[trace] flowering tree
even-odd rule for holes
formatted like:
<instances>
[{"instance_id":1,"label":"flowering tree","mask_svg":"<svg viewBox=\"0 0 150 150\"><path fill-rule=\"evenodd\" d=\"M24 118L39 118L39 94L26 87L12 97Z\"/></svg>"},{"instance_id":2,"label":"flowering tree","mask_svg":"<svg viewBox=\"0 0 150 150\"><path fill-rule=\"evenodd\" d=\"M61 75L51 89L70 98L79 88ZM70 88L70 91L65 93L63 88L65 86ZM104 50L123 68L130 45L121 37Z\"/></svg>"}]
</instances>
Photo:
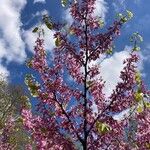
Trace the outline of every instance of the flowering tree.
<instances>
[{"instance_id":1,"label":"flowering tree","mask_svg":"<svg viewBox=\"0 0 150 150\"><path fill-rule=\"evenodd\" d=\"M40 78L39 83L33 75L27 75L24 82L27 84L32 96L37 97L39 103L36 106L37 115L33 115L30 109L22 108L22 114L25 126L34 141L37 148L43 150L51 149L58 150L66 150L81 149L85 150L106 149L113 150L117 149L122 150L129 149L136 149L143 150L150 149L150 125L150 112L149 108L150 104L148 100L150 92L146 90L137 67L137 63L139 59L138 52L139 48L137 45L142 38L138 33L134 33L131 40L134 44L129 56L124 62L124 69L121 71L120 76L121 80L113 91L110 97L107 98L103 90L105 83L101 76L101 64L99 65L102 55L110 56L112 52L113 42L115 38L120 34L120 27L132 17L132 13L128 10L126 15L119 14L118 19L113 24L105 33L101 31L101 28L103 23L99 17L93 15L95 0L84 0L79 2L73 1L70 5L70 13L73 19L73 23L69 26L67 31L62 30L66 24L54 23L45 15L43 20L47 27L56 31L54 36L56 47L53 51L53 58L51 66L48 64L46 52L44 48L44 41L42 38L41 33L43 29L36 27L33 31L39 33L34 50L35 53L32 59L27 63L29 67L37 71ZM121 112L125 111L127 112L125 116L119 120L115 120L112 114ZM65 6L67 1L62 1L62 5ZM32 145L28 145L28 149L32 149ZM92 109L94 104L96 111Z\"/></svg>"},{"instance_id":2,"label":"flowering tree","mask_svg":"<svg viewBox=\"0 0 150 150\"><path fill-rule=\"evenodd\" d=\"M26 131L24 129L23 123L21 117L20 110L21 112L21 107L23 106L27 108L27 102L25 102L24 96L23 96L25 93L23 89L20 85L13 85L7 82L3 75L0 75L0 150L5 150L12 149L10 150L17 149L21 149L25 147L25 145L29 143L29 138L30 138Z\"/></svg>"}]
</instances>

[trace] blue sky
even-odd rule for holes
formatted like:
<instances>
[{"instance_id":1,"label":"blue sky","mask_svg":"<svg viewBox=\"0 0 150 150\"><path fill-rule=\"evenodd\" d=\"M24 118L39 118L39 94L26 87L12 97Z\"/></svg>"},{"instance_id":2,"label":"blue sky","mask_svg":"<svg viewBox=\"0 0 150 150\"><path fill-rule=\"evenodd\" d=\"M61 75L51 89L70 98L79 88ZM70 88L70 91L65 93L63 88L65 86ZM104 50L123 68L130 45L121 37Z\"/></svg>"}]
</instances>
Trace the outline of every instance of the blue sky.
<instances>
[{"instance_id":1,"label":"blue sky","mask_svg":"<svg viewBox=\"0 0 150 150\"><path fill-rule=\"evenodd\" d=\"M3 73L8 74L10 82L24 84L24 74L32 72L25 65L25 60L31 57L33 51L34 41L37 37L32 33L32 29L40 22L41 15L47 13L51 16L56 20L61 20L65 19L69 23L71 22L71 18L68 14L68 9L64 9L61 5L59 0L2 0L0 7L0 72ZM114 53L112 57L104 61L102 65L102 75L105 81L107 79L107 83L105 91L109 94L119 80L119 73L123 67L122 62L128 55L128 50L130 49L131 43L129 42L129 38L133 32L137 31L144 37L144 41L141 45L141 53L140 53L142 60L139 64L139 69L141 69L144 79L148 87L150 87L150 77L149 79L150 71L149 67L150 63L150 29L149 31L150 23L150 10L149 8L150 4L150 0L105 0L97 0L96 5L96 15L102 16L105 21L106 26L109 26L113 21L115 17L117 12L123 12L127 9L134 13L134 18L126 24L124 26L121 31L121 35L115 42L116 48ZM51 51L54 47L54 42L53 37L54 31L48 31L45 27L46 33L45 38L45 42L47 51Z\"/></svg>"}]
</instances>

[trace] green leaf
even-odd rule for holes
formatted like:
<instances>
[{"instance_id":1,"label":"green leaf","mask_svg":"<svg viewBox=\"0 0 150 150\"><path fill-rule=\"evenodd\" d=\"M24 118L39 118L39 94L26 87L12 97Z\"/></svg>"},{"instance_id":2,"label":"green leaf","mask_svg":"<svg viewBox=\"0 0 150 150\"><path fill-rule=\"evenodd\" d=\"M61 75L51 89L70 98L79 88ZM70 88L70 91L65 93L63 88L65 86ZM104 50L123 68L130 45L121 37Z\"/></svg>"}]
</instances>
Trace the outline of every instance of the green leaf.
<instances>
[{"instance_id":1,"label":"green leaf","mask_svg":"<svg viewBox=\"0 0 150 150\"><path fill-rule=\"evenodd\" d=\"M139 104L137 107L137 112L139 113L143 112L143 106Z\"/></svg>"},{"instance_id":2,"label":"green leaf","mask_svg":"<svg viewBox=\"0 0 150 150\"><path fill-rule=\"evenodd\" d=\"M133 33L133 34L130 39L131 42L135 42L133 41L139 42L143 42L143 37L137 32Z\"/></svg>"},{"instance_id":3,"label":"green leaf","mask_svg":"<svg viewBox=\"0 0 150 150\"><path fill-rule=\"evenodd\" d=\"M138 34L139 41L142 42L143 42L143 37L142 36Z\"/></svg>"},{"instance_id":4,"label":"green leaf","mask_svg":"<svg viewBox=\"0 0 150 150\"><path fill-rule=\"evenodd\" d=\"M140 51L140 47L136 46L133 46L135 47L131 50L136 51Z\"/></svg>"},{"instance_id":5,"label":"green leaf","mask_svg":"<svg viewBox=\"0 0 150 150\"><path fill-rule=\"evenodd\" d=\"M32 68L32 59L26 61L26 65L28 68Z\"/></svg>"},{"instance_id":6,"label":"green leaf","mask_svg":"<svg viewBox=\"0 0 150 150\"><path fill-rule=\"evenodd\" d=\"M74 34L74 30L73 29L69 29L69 34L72 35Z\"/></svg>"},{"instance_id":7,"label":"green leaf","mask_svg":"<svg viewBox=\"0 0 150 150\"><path fill-rule=\"evenodd\" d=\"M104 22L101 18L98 23L101 28L104 26Z\"/></svg>"},{"instance_id":8,"label":"green leaf","mask_svg":"<svg viewBox=\"0 0 150 150\"><path fill-rule=\"evenodd\" d=\"M57 37L55 41L56 48L57 46L58 48L61 44L61 41L59 37Z\"/></svg>"},{"instance_id":9,"label":"green leaf","mask_svg":"<svg viewBox=\"0 0 150 150\"><path fill-rule=\"evenodd\" d=\"M141 102L139 101L143 100L143 93L137 91L136 93L135 91L134 97L137 102Z\"/></svg>"},{"instance_id":10,"label":"green leaf","mask_svg":"<svg viewBox=\"0 0 150 150\"><path fill-rule=\"evenodd\" d=\"M144 103L146 107L146 108L150 108L150 102L144 102Z\"/></svg>"},{"instance_id":11,"label":"green leaf","mask_svg":"<svg viewBox=\"0 0 150 150\"><path fill-rule=\"evenodd\" d=\"M17 123L21 123L22 125L23 121L23 118L21 116L17 118Z\"/></svg>"},{"instance_id":12,"label":"green leaf","mask_svg":"<svg viewBox=\"0 0 150 150\"><path fill-rule=\"evenodd\" d=\"M146 148L149 150L150 150L150 143L146 142Z\"/></svg>"},{"instance_id":13,"label":"green leaf","mask_svg":"<svg viewBox=\"0 0 150 150\"><path fill-rule=\"evenodd\" d=\"M131 12L132 11L126 10L128 18L129 19L133 18L133 13Z\"/></svg>"},{"instance_id":14,"label":"green leaf","mask_svg":"<svg viewBox=\"0 0 150 150\"><path fill-rule=\"evenodd\" d=\"M61 0L61 3L62 7L66 7L66 6L68 2L68 0Z\"/></svg>"},{"instance_id":15,"label":"green leaf","mask_svg":"<svg viewBox=\"0 0 150 150\"><path fill-rule=\"evenodd\" d=\"M30 75L26 75L25 79L25 83L28 87L28 89L33 97L37 97L38 95L38 89L40 88L40 84L39 83L35 81L33 76L29 74Z\"/></svg>"},{"instance_id":16,"label":"green leaf","mask_svg":"<svg viewBox=\"0 0 150 150\"><path fill-rule=\"evenodd\" d=\"M121 20L122 23L125 23L129 20L125 17L122 17Z\"/></svg>"},{"instance_id":17,"label":"green leaf","mask_svg":"<svg viewBox=\"0 0 150 150\"><path fill-rule=\"evenodd\" d=\"M27 102L25 106L26 109L31 109L32 106L30 102Z\"/></svg>"},{"instance_id":18,"label":"green leaf","mask_svg":"<svg viewBox=\"0 0 150 150\"><path fill-rule=\"evenodd\" d=\"M107 54L111 55L113 52L113 48L112 47L110 48L106 51L106 55Z\"/></svg>"},{"instance_id":19,"label":"green leaf","mask_svg":"<svg viewBox=\"0 0 150 150\"><path fill-rule=\"evenodd\" d=\"M122 18L123 16L123 14L119 13L117 15L118 18Z\"/></svg>"},{"instance_id":20,"label":"green leaf","mask_svg":"<svg viewBox=\"0 0 150 150\"><path fill-rule=\"evenodd\" d=\"M104 134L110 131L111 129L111 128L108 124L100 122L101 121L97 121L96 123L96 127L98 131L100 134Z\"/></svg>"},{"instance_id":21,"label":"green leaf","mask_svg":"<svg viewBox=\"0 0 150 150\"><path fill-rule=\"evenodd\" d=\"M138 85L141 83L141 76L140 72L136 72L135 77L135 79Z\"/></svg>"},{"instance_id":22,"label":"green leaf","mask_svg":"<svg viewBox=\"0 0 150 150\"><path fill-rule=\"evenodd\" d=\"M87 86L90 87L93 83L93 81L89 81L91 80L87 81Z\"/></svg>"},{"instance_id":23,"label":"green leaf","mask_svg":"<svg viewBox=\"0 0 150 150\"><path fill-rule=\"evenodd\" d=\"M37 83L32 83L34 82L30 83L29 86L28 84L30 92L33 97L38 97L39 93L38 95L39 84Z\"/></svg>"},{"instance_id":24,"label":"green leaf","mask_svg":"<svg viewBox=\"0 0 150 150\"><path fill-rule=\"evenodd\" d=\"M130 38L130 42L133 42L134 40L132 36Z\"/></svg>"},{"instance_id":25,"label":"green leaf","mask_svg":"<svg viewBox=\"0 0 150 150\"><path fill-rule=\"evenodd\" d=\"M37 27L36 27L31 31L34 33L36 33L37 32L39 28Z\"/></svg>"},{"instance_id":26,"label":"green leaf","mask_svg":"<svg viewBox=\"0 0 150 150\"><path fill-rule=\"evenodd\" d=\"M24 101L29 101L29 98L28 97L24 95L25 96L21 96L21 100Z\"/></svg>"},{"instance_id":27,"label":"green leaf","mask_svg":"<svg viewBox=\"0 0 150 150\"><path fill-rule=\"evenodd\" d=\"M30 90L31 96L34 97L38 97L39 95L37 91L35 90Z\"/></svg>"},{"instance_id":28,"label":"green leaf","mask_svg":"<svg viewBox=\"0 0 150 150\"><path fill-rule=\"evenodd\" d=\"M46 25L48 29L52 30L53 28L53 24L51 22L47 21L45 21L45 25Z\"/></svg>"}]
</instances>

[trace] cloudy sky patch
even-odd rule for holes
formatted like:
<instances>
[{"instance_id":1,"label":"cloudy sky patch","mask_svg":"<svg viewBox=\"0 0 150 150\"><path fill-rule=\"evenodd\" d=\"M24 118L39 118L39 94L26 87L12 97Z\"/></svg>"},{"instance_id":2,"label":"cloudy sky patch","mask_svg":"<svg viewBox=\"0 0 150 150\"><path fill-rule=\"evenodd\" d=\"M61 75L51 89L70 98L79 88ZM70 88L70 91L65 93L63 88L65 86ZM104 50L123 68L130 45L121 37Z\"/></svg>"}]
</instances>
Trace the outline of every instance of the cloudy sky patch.
<instances>
[{"instance_id":1,"label":"cloudy sky patch","mask_svg":"<svg viewBox=\"0 0 150 150\"><path fill-rule=\"evenodd\" d=\"M34 0L33 4L34 3L43 3L43 4L47 2L44 0Z\"/></svg>"}]
</instances>

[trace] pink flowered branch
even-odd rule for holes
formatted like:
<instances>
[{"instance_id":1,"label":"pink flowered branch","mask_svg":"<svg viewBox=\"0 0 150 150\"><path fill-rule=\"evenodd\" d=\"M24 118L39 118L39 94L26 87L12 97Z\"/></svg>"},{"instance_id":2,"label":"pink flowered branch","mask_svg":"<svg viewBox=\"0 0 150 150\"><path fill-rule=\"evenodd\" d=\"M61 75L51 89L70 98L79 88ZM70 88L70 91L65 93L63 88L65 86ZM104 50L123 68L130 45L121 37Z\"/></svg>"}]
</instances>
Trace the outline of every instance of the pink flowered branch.
<instances>
[{"instance_id":1,"label":"pink flowered branch","mask_svg":"<svg viewBox=\"0 0 150 150\"><path fill-rule=\"evenodd\" d=\"M91 67L89 66L90 62L99 60L100 56L103 54L111 55L112 48L114 39L120 34L120 27L132 17L132 13L128 11L126 16L119 14L119 19L113 23L106 33L100 33L101 26L98 18L93 16L94 6L95 0L83 0L85 1L71 3L70 9L70 13L74 20L71 26L68 27L71 34L78 42L76 42L68 38L68 32L66 33L60 31L64 24L53 23L46 18L43 19L46 25L49 29L57 30L54 36L56 48L53 50L54 58L52 67L49 67L47 60L48 60L44 46L44 41L41 37L37 38L36 45L34 49L34 56L28 63L29 67L37 71L40 77L42 84L39 84L33 75L28 75L25 80L32 95L38 99L37 109L38 115L33 115L30 109L22 109L22 115L24 120L24 124L27 130L31 135L37 148L42 150L47 149L61 150L64 149L77 149L78 145L84 149L82 150L109 149L113 150L118 149L122 150L135 148L140 149L148 149L150 145L149 140L150 136L149 129L150 117L149 106L149 102L145 101L144 95L149 95L149 91L145 87L137 68L137 64L139 57L137 52L140 48L137 48L137 38L140 37L138 33L134 34L132 38L134 45L129 57L124 61L125 66L120 75L121 81L117 85L110 98L110 102L108 103L103 90L105 83L101 77L95 80L95 76L100 76L101 72L97 65ZM109 112L118 113L122 111L133 107L136 108L128 117L120 121L114 120L112 116L106 114ZM71 76L76 86L72 87L64 80L64 72L68 72L68 76ZM92 107L93 100L99 110L94 116ZM76 104L68 110L69 104L74 97ZM42 31L37 28L35 32Z\"/></svg>"}]
</instances>

